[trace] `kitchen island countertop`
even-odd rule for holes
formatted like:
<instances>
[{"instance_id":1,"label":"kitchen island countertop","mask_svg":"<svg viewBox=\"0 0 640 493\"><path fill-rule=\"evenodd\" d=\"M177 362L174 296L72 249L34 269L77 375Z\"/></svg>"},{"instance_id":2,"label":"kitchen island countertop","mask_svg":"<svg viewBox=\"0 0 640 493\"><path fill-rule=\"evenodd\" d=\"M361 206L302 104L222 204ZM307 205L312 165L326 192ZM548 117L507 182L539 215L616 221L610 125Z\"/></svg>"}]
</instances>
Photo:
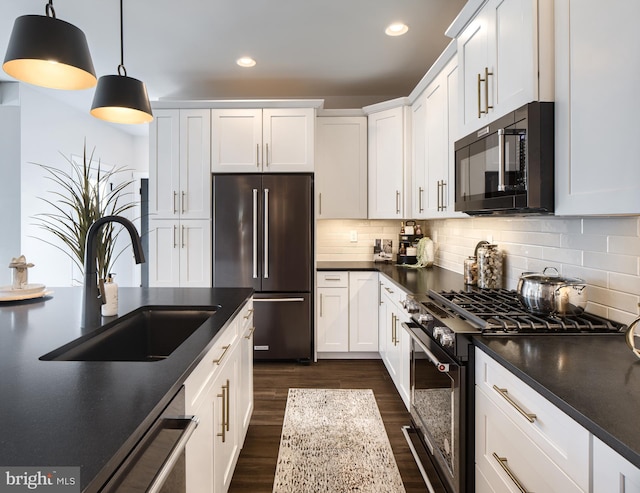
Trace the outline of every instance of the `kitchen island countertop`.
<instances>
[{"instance_id":1,"label":"kitchen island countertop","mask_svg":"<svg viewBox=\"0 0 640 493\"><path fill-rule=\"evenodd\" d=\"M89 332L80 328L80 315L82 304L82 287L72 288L53 288L53 296L41 299L0 304L0 396L0 465L4 467L15 466L33 466L46 468L78 465L81 469L80 483L82 491L91 492L98 490L181 387L185 379L215 341L216 336L239 311L252 294L253 289L163 288L119 288L119 314L123 315L143 306L219 306L218 311L166 359L154 362L40 361L41 356ZM104 318L105 323L117 317Z\"/></svg>"},{"instance_id":2,"label":"kitchen island countertop","mask_svg":"<svg viewBox=\"0 0 640 493\"><path fill-rule=\"evenodd\" d=\"M503 336L474 336L474 345L484 351L597 437L637 467L640 467L640 427L635 423L640 409L640 362L627 347L623 334L576 336L565 335ZM441 290L460 290L464 288L462 275L437 267L421 269L413 269L388 263L360 262L318 262L317 271L338 270L374 270L383 273L410 293L425 294L428 289Z\"/></svg>"}]
</instances>

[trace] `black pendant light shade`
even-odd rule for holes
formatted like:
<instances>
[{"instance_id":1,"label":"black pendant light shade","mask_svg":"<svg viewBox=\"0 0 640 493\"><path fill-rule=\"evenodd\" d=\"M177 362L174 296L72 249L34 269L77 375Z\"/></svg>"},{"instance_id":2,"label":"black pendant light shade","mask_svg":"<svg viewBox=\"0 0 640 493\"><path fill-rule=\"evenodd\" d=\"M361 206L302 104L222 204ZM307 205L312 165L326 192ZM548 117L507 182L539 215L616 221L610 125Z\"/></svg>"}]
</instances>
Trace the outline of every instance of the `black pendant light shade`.
<instances>
[{"instance_id":1,"label":"black pendant light shade","mask_svg":"<svg viewBox=\"0 0 640 493\"><path fill-rule=\"evenodd\" d=\"M115 123L132 124L148 123L154 120L145 84L140 80L127 76L124 60L123 8L123 0L120 0L120 63L118 67L118 75L109 75L100 77L95 93L90 113L100 119Z\"/></svg>"},{"instance_id":2,"label":"black pendant light shade","mask_svg":"<svg viewBox=\"0 0 640 493\"><path fill-rule=\"evenodd\" d=\"M19 80L40 86L57 89L77 90L90 88L96 85L96 76L86 38L82 30L71 24L51 16L27 15L16 18L3 65L4 72Z\"/></svg>"},{"instance_id":3,"label":"black pendant light shade","mask_svg":"<svg viewBox=\"0 0 640 493\"><path fill-rule=\"evenodd\" d=\"M106 75L99 78L92 105L91 114L100 119L116 123L136 124L152 122L153 118L145 84L140 80L124 75Z\"/></svg>"}]
</instances>

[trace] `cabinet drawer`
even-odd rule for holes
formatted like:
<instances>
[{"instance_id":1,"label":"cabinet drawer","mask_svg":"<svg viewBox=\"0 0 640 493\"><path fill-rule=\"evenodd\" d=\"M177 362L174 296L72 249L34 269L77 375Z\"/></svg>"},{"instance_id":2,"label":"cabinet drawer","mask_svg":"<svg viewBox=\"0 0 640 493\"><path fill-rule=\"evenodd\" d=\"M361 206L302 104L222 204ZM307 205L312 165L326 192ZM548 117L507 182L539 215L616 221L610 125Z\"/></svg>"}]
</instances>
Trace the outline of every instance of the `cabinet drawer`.
<instances>
[{"instance_id":1,"label":"cabinet drawer","mask_svg":"<svg viewBox=\"0 0 640 493\"><path fill-rule=\"evenodd\" d=\"M405 291L382 275L380 275L380 289L388 294L392 302L396 305L400 306L400 301L406 297Z\"/></svg>"},{"instance_id":2,"label":"cabinet drawer","mask_svg":"<svg viewBox=\"0 0 640 493\"><path fill-rule=\"evenodd\" d=\"M514 425L546 454L582 488L588 489L589 439L588 431L509 371L483 352L476 349L476 385L511 421ZM530 414L531 422L524 414Z\"/></svg>"},{"instance_id":3,"label":"cabinet drawer","mask_svg":"<svg viewBox=\"0 0 640 493\"><path fill-rule=\"evenodd\" d=\"M253 305L253 299L250 299L245 305L242 309L238 317L240 327L238 332L240 336L247 337L250 330L254 329L253 314L254 310Z\"/></svg>"},{"instance_id":4,"label":"cabinet drawer","mask_svg":"<svg viewBox=\"0 0 640 493\"><path fill-rule=\"evenodd\" d=\"M321 271L317 273L317 288L328 287L348 287L348 271Z\"/></svg>"},{"instance_id":5,"label":"cabinet drawer","mask_svg":"<svg viewBox=\"0 0 640 493\"><path fill-rule=\"evenodd\" d=\"M475 451L477 471L480 472L479 491L491 491L497 493L527 491L553 493L576 493L588 491L588 480L581 488L562 470L560 466L540 449L480 388L476 387L476 442ZM588 460L583 465L584 471L588 478Z\"/></svg>"},{"instance_id":6,"label":"cabinet drawer","mask_svg":"<svg viewBox=\"0 0 640 493\"><path fill-rule=\"evenodd\" d=\"M193 413L193 410L200 404L200 400L207 395L206 389L216 376L225 360L228 358L238 337L239 317L235 317L233 320L222 333L218 334L216 341L212 347L185 381L185 405L186 413Z\"/></svg>"}]
</instances>

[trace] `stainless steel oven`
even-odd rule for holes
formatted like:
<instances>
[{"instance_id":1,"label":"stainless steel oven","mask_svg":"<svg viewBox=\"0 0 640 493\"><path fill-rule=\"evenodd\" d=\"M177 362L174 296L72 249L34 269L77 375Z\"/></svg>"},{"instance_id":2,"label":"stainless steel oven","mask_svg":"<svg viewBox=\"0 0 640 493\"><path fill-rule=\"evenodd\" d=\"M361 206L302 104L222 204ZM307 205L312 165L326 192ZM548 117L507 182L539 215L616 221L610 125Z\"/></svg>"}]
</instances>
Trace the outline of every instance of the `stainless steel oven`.
<instances>
[{"instance_id":1,"label":"stainless steel oven","mask_svg":"<svg viewBox=\"0 0 640 493\"><path fill-rule=\"evenodd\" d=\"M435 466L444 491L457 493L466 491L466 478L467 430L466 418L467 402L468 366L447 353L416 324L402 324L411 336L411 362L410 373L411 385L410 412L415 430L429 455L429 459ZM431 491L439 491L433 478L425 478Z\"/></svg>"}]
</instances>

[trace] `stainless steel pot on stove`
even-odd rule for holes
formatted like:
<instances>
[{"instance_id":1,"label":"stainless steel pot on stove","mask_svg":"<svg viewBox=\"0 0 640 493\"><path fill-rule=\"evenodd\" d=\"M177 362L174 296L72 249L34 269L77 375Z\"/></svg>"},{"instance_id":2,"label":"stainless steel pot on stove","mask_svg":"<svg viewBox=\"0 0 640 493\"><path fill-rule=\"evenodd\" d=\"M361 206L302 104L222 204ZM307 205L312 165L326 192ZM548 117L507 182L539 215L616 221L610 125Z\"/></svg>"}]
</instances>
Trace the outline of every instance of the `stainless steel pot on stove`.
<instances>
[{"instance_id":1,"label":"stainless steel pot on stove","mask_svg":"<svg viewBox=\"0 0 640 493\"><path fill-rule=\"evenodd\" d=\"M527 309L535 314L548 315L558 315L562 316L579 314L584 311L587 302L585 281L578 278L566 278L559 275L558 270L552 267L546 267L542 273L524 272L519 279L517 289L520 299Z\"/></svg>"}]
</instances>

